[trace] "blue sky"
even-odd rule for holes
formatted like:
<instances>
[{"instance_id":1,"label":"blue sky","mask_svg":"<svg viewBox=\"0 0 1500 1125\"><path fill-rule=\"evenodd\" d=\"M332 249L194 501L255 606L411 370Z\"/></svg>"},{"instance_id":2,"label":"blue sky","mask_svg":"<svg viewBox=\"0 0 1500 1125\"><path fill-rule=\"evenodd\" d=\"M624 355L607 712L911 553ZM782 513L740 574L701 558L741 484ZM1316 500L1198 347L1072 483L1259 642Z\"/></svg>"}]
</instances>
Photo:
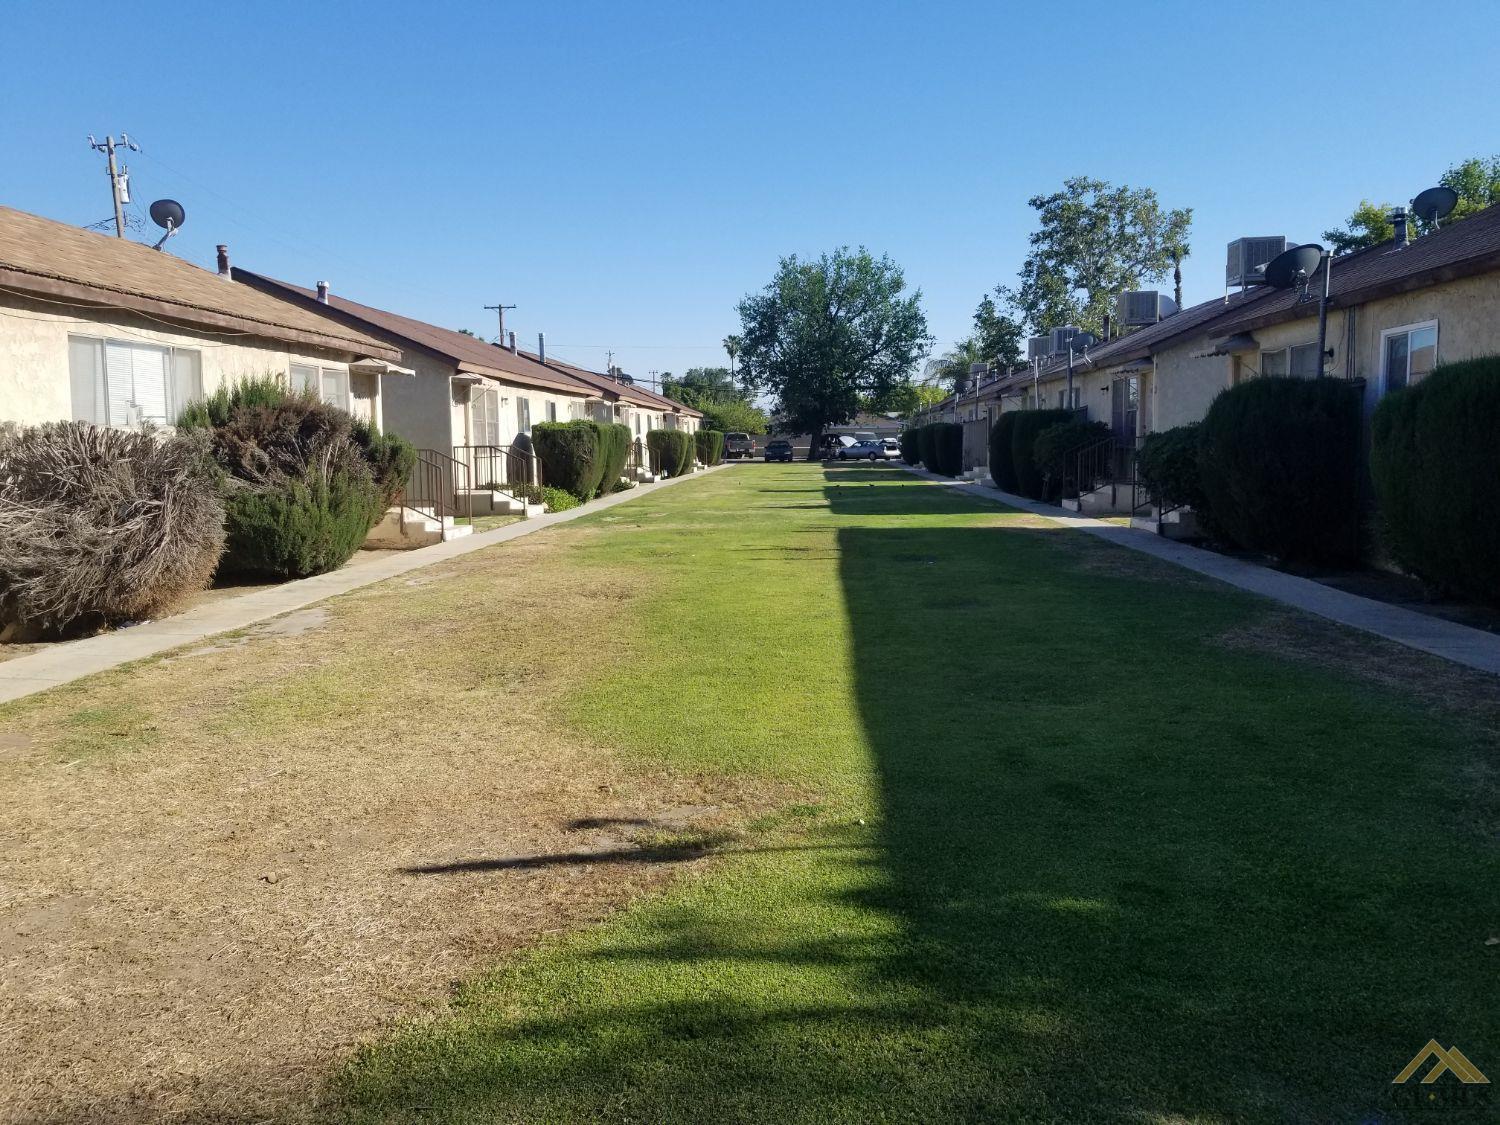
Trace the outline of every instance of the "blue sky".
<instances>
[{"instance_id":1,"label":"blue sky","mask_svg":"<svg viewBox=\"0 0 1500 1125\"><path fill-rule=\"evenodd\" d=\"M1222 293L1224 244L1236 235L1278 233L1310 241L1364 198L1407 200L1460 157L1500 151L1494 77L1500 65L1500 5L1452 0L1430 14L1409 4L929 3L661 3L65 4L24 0L7 6L0 96L0 202L81 225L111 214L103 164L84 137L128 131L145 150L128 158L137 208L162 195L182 200L190 218L173 251L211 267L215 242L228 242L235 263L436 322L491 333L496 299L521 306L507 320L528 344L544 329L553 353L601 368L606 347L634 374L725 362L718 342L736 327L736 300L767 282L780 255L862 244L903 264L942 345L963 334L980 295L1016 275L1033 222L1026 200L1077 173L1156 189L1165 205L1196 210L1185 284L1190 302Z\"/></svg>"}]
</instances>

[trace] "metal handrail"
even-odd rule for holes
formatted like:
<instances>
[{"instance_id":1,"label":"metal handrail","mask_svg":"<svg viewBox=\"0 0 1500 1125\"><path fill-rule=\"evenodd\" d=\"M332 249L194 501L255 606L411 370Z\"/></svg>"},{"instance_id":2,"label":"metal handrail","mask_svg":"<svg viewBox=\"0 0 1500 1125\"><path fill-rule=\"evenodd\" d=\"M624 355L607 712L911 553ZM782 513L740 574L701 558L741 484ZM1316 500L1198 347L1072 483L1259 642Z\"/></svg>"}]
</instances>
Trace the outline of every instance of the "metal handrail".
<instances>
[{"instance_id":1,"label":"metal handrail","mask_svg":"<svg viewBox=\"0 0 1500 1125\"><path fill-rule=\"evenodd\" d=\"M483 444L454 446L452 457L458 467L456 482L461 491L494 491L519 499L514 493L515 485L541 484L540 464L533 451L518 449L513 445L495 445Z\"/></svg>"},{"instance_id":2,"label":"metal handrail","mask_svg":"<svg viewBox=\"0 0 1500 1125\"><path fill-rule=\"evenodd\" d=\"M409 513L421 519L435 519L446 530L448 520L456 519L458 515L454 485L453 459L437 450L419 449L407 482L394 500L400 510L403 530ZM472 521L472 506L469 512Z\"/></svg>"},{"instance_id":3,"label":"metal handrail","mask_svg":"<svg viewBox=\"0 0 1500 1125\"><path fill-rule=\"evenodd\" d=\"M1132 503L1136 498L1137 473L1136 468L1138 453L1133 445L1112 434L1081 446L1071 454L1073 467L1072 496L1081 502L1083 495L1107 485L1110 489L1111 507L1117 506L1121 487L1128 484L1132 490Z\"/></svg>"}]
</instances>

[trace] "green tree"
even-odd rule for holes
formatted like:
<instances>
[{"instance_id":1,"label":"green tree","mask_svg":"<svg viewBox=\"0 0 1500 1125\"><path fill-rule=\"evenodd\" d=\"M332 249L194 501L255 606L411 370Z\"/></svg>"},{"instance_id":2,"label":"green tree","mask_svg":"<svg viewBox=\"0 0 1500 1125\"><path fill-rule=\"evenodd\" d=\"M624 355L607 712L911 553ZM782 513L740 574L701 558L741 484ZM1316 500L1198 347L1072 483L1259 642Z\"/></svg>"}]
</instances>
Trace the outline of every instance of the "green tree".
<instances>
[{"instance_id":1,"label":"green tree","mask_svg":"<svg viewBox=\"0 0 1500 1125\"><path fill-rule=\"evenodd\" d=\"M1473 157L1451 166L1439 177L1439 184L1453 189L1458 194L1458 202L1450 216L1441 221L1446 224L1460 221L1500 201L1500 155L1488 158ZM1394 227L1390 219L1395 204L1373 202L1366 199L1361 201L1342 227L1325 230L1322 237L1337 256L1389 242L1394 238ZM1429 225L1413 217L1413 225L1418 234L1429 233Z\"/></svg>"},{"instance_id":2,"label":"green tree","mask_svg":"<svg viewBox=\"0 0 1500 1125\"><path fill-rule=\"evenodd\" d=\"M741 376L749 389L764 389L773 395L780 420L797 431L812 434L808 459L816 458L824 428L851 421L863 397L880 399L907 376L932 345L918 290L907 295L903 271L885 255L875 259L863 246L856 252L844 247L813 260L784 256L772 281L761 293L747 295L737 306L742 323Z\"/></svg>"},{"instance_id":3,"label":"green tree","mask_svg":"<svg viewBox=\"0 0 1500 1125\"><path fill-rule=\"evenodd\" d=\"M704 415L703 428L717 430L727 433L742 432L749 434L765 434L768 430L769 420L765 412L748 401L740 399L708 403L698 408Z\"/></svg>"},{"instance_id":4,"label":"green tree","mask_svg":"<svg viewBox=\"0 0 1500 1125\"><path fill-rule=\"evenodd\" d=\"M1016 288L1000 287L996 294L1016 308L1035 332L1070 323L1102 335L1104 321L1118 293L1166 278L1176 255L1185 255L1192 212L1189 208L1163 210L1153 189L1134 189L1087 177L1066 179L1060 192L1032 197L1028 204L1038 213L1040 226L1030 237L1030 248Z\"/></svg>"},{"instance_id":5,"label":"green tree","mask_svg":"<svg viewBox=\"0 0 1500 1125\"><path fill-rule=\"evenodd\" d=\"M939 356L929 367L927 376L945 391L955 391L967 381L972 364L985 362L978 338L971 336L956 343L953 348Z\"/></svg>"},{"instance_id":6,"label":"green tree","mask_svg":"<svg viewBox=\"0 0 1500 1125\"><path fill-rule=\"evenodd\" d=\"M999 311L995 297L999 296L1003 301L1003 293L998 291L995 295L985 295L979 303L973 316L974 331L973 338L979 354L984 360L1008 369L1021 363L1024 325L1020 320Z\"/></svg>"},{"instance_id":7,"label":"green tree","mask_svg":"<svg viewBox=\"0 0 1500 1125\"><path fill-rule=\"evenodd\" d=\"M746 397L733 378L729 369L720 367L700 367L689 369L680 379L667 372L662 379L662 394L695 408L701 408L704 402L738 399Z\"/></svg>"},{"instance_id":8,"label":"green tree","mask_svg":"<svg viewBox=\"0 0 1500 1125\"><path fill-rule=\"evenodd\" d=\"M732 379L736 377L736 362L744 343L738 334L732 334L725 337L722 343L730 359L730 374Z\"/></svg>"},{"instance_id":9,"label":"green tree","mask_svg":"<svg viewBox=\"0 0 1500 1125\"><path fill-rule=\"evenodd\" d=\"M895 413L908 420L918 411L941 401L946 395L945 389L940 385L907 381L894 386L883 400L866 402L863 408L873 413L886 412Z\"/></svg>"}]
</instances>

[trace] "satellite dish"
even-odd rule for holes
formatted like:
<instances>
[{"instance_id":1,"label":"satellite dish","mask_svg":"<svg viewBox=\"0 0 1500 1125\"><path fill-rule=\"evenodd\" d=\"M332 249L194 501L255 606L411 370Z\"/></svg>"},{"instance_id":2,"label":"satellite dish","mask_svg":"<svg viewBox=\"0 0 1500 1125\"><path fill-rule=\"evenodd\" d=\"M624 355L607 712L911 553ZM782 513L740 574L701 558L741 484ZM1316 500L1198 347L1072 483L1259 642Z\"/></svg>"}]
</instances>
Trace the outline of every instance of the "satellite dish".
<instances>
[{"instance_id":1,"label":"satellite dish","mask_svg":"<svg viewBox=\"0 0 1500 1125\"><path fill-rule=\"evenodd\" d=\"M1264 267L1265 282L1274 288L1287 289L1301 285L1316 272L1324 253L1323 247L1317 244L1307 244L1291 248L1276 257Z\"/></svg>"},{"instance_id":2,"label":"satellite dish","mask_svg":"<svg viewBox=\"0 0 1500 1125\"><path fill-rule=\"evenodd\" d=\"M149 207L149 213L152 220L159 226L169 230L174 230L183 226L185 221L185 211L181 204L171 199L160 199L151 203Z\"/></svg>"},{"instance_id":3,"label":"satellite dish","mask_svg":"<svg viewBox=\"0 0 1500 1125\"><path fill-rule=\"evenodd\" d=\"M1071 336L1071 345L1075 350L1084 351L1100 342L1100 338L1088 331L1080 331Z\"/></svg>"},{"instance_id":4,"label":"satellite dish","mask_svg":"<svg viewBox=\"0 0 1500 1125\"><path fill-rule=\"evenodd\" d=\"M1423 190L1412 202L1412 210L1415 215L1426 222L1436 225L1440 219L1449 215L1454 209L1458 201L1458 193L1449 187L1439 186Z\"/></svg>"}]
</instances>

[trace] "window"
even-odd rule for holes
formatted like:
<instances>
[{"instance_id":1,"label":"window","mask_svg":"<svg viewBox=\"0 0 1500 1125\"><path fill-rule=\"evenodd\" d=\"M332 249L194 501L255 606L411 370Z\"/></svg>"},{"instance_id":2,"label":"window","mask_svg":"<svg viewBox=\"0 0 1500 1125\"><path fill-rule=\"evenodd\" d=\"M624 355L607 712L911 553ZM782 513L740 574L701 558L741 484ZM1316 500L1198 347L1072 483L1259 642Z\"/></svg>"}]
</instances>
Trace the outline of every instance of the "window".
<instances>
[{"instance_id":1,"label":"window","mask_svg":"<svg viewBox=\"0 0 1500 1125\"><path fill-rule=\"evenodd\" d=\"M549 399L546 404L546 418L548 422L555 422L558 420L557 411L557 405L555 401Z\"/></svg>"},{"instance_id":2,"label":"window","mask_svg":"<svg viewBox=\"0 0 1500 1125\"><path fill-rule=\"evenodd\" d=\"M1260 353L1260 375L1265 376L1289 376L1311 378L1320 374L1317 356L1317 343L1313 342Z\"/></svg>"},{"instance_id":3,"label":"window","mask_svg":"<svg viewBox=\"0 0 1500 1125\"><path fill-rule=\"evenodd\" d=\"M325 368L293 363L289 368L291 389L295 392L311 391L324 403L347 411L350 407L348 372L346 368Z\"/></svg>"},{"instance_id":4,"label":"window","mask_svg":"<svg viewBox=\"0 0 1500 1125\"><path fill-rule=\"evenodd\" d=\"M1382 367L1382 393L1389 393L1420 382L1437 364L1438 322L1432 321L1420 324L1404 326L1383 332L1381 339Z\"/></svg>"},{"instance_id":5,"label":"window","mask_svg":"<svg viewBox=\"0 0 1500 1125\"><path fill-rule=\"evenodd\" d=\"M528 433L531 427L530 406L530 398L520 397L517 400L517 429L519 433Z\"/></svg>"},{"instance_id":6,"label":"window","mask_svg":"<svg viewBox=\"0 0 1500 1125\"><path fill-rule=\"evenodd\" d=\"M500 397L496 388L486 387L478 387L472 392L470 400L470 442L475 445L500 445Z\"/></svg>"},{"instance_id":7,"label":"window","mask_svg":"<svg viewBox=\"0 0 1500 1125\"><path fill-rule=\"evenodd\" d=\"M134 428L147 424L172 425L184 406L201 396L201 357L199 351L79 336L69 336L70 389L74 419L123 428Z\"/></svg>"}]
</instances>

